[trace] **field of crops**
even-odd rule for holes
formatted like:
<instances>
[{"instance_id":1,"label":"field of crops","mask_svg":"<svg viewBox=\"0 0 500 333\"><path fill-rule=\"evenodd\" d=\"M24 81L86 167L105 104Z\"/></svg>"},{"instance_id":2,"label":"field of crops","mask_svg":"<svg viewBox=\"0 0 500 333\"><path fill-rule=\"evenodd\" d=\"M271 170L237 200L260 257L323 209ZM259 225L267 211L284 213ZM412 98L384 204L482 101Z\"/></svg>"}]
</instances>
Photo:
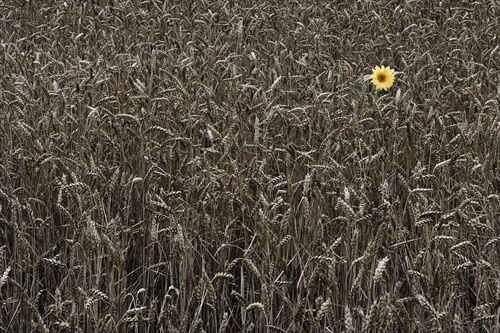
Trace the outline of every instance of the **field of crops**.
<instances>
[{"instance_id":1,"label":"field of crops","mask_svg":"<svg viewBox=\"0 0 500 333\"><path fill-rule=\"evenodd\" d=\"M0 332L152 332L206 333L261 332L500 332L500 3L494 0L240 1L214 0L33 1L5 0L0 5ZM378 91L366 78L377 65L395 69L395 82L387 91Z\"/></svg>"}]
</instances>

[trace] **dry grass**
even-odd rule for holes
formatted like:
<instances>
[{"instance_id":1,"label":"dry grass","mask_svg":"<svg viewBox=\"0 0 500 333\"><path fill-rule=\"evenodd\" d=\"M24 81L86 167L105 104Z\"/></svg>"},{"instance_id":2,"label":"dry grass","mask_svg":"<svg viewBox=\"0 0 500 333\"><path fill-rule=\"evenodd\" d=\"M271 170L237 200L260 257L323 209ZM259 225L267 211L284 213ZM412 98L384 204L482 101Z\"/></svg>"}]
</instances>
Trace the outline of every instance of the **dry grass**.
<instances>
[{"instance_id":1,"label":"dry grass","mask_svg":"<svg viewBox=\"0 0 500 333\"><path fill-rule=\"evenodd\" d=\"M0 332L500 332L500 171L500 145L500 52L498 36L500 5L494 1L293 1L281 2L179 1L169 6L160 1L88 1L51 1L42 2L6 1L0 7L0 208ZM361 79L376 65L389 65L398 71L394 87L382 96ZM363 93L351 87L362 84Z\"/></svg>"}]
</instances>

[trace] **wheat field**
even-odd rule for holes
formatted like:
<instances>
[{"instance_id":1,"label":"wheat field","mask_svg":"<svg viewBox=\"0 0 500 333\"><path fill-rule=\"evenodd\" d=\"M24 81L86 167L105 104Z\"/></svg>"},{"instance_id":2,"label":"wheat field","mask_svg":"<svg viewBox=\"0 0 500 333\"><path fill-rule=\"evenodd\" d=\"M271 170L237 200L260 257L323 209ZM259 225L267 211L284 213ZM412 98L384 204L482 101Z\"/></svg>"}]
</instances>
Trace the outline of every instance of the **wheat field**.
<instances>
[{"instance_id":1,"label":"wheat field","mask_svg":"<svg viewBox=\"0 0 500 333\"><path fill-rule=\"evenodd\" d=\"M5 1L0 8L0 332L215 332L500 332L500 3L496 1L407 0L327 1L128 0L124 1ZM393 87L381 94L364 78L377 65L391 66L397 72Z\"/></svg>"}]
</instances>

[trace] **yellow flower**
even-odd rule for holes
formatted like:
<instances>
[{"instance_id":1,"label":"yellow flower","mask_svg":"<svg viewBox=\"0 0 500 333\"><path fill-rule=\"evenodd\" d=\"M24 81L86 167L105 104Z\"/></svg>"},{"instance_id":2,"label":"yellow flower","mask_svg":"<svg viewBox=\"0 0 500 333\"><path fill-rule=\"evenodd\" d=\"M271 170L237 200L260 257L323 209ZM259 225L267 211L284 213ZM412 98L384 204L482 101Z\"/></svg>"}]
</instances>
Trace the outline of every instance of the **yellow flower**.
<instances>
[{"instance_id":1,"label":"yellow flower","mask_svg":"<svg viewBox=\"0 0 500 333\"><path fill-rule=\"evenodd\" d=\"M373 72L369 77L376 88L376 90L382 90L382 89L387 91L393 84L394 82L394 70L389 67L385 67L383 66L381 67L377 66L371 71Z\"/></svg>"}]
</instances>

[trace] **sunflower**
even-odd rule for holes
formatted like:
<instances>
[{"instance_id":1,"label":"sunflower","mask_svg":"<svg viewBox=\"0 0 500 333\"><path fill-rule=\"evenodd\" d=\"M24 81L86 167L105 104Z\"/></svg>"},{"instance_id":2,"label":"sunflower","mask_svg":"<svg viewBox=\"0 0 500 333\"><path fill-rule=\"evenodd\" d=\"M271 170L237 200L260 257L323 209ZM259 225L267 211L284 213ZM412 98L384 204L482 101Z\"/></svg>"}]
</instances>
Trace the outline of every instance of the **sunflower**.
<instances>
[{"instance_id":1,"label":"sunflower","mask_svg":"<svg viewBox=\"0 0 500 333\"><path fill-rule=\"evenodd\" d=\"M394 82L394 70L389 67L385 67L383 66L381 67L377 66L371 71L373 72L369 77L372 81L376 88L376 90L382 90L382 89L387 91L393 84Z\"/></svg>"}]
</instances>

